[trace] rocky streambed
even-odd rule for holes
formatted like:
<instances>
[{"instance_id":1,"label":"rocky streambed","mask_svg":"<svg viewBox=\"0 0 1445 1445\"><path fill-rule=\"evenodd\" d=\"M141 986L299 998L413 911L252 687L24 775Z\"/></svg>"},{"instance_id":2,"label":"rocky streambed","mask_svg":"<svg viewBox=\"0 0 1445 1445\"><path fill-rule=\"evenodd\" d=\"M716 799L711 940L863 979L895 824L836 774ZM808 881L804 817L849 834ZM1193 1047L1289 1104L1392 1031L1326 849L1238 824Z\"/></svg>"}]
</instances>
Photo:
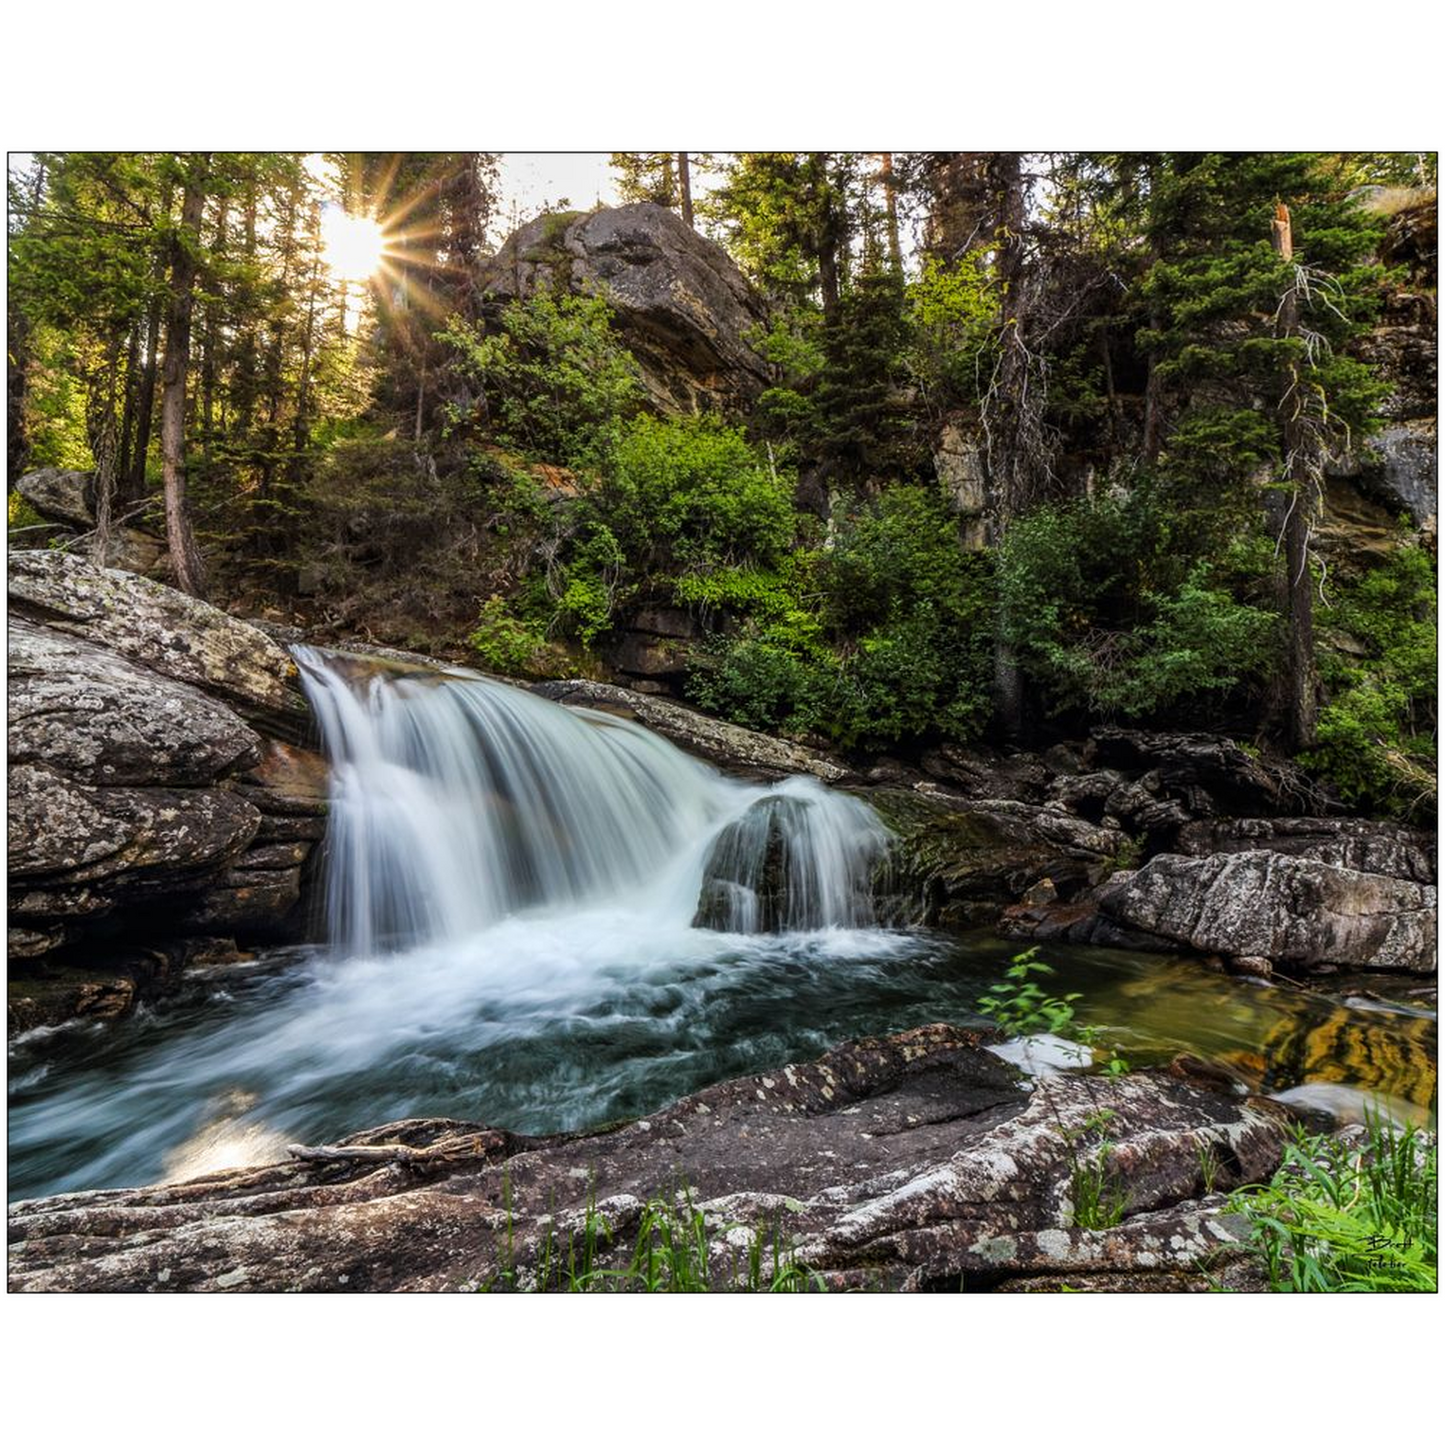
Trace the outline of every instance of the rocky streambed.
<instances>
[{"instance_id":1,"label":"rocky streambed","mask_svg":"<svg viewBox=\"0 0 1445 1445\"><path fill-rule=\"evenodd\" d=\"M1166 977L1166 962L1351 991L1344 1016L1272 1031L1219 1065L1159 1065L1121 1081L1062 1074L1026 1090L954 1008L955 1023L838 1046L816 1063L801 1033L758 1073L745 1050L715 1055L700 1077L611 1112L644 1116L591 1134L525 1133L430 1117L369 1129L302 1157L160 1185L34 1199L12 1207L12 1278L20 1288L454 1288L493 1281L503 1227L523 1264L589 1206L604 1214L622 1252L648 1200L684 1188L733 1244L781 1219L802 1263L839 1285L919 1288L1088 1286L1199 1287L1205 1262L1241 1269L1219 1190L1267 1174L1277 1159L1282 1107L1256 1094L1303 1078L1340 1080L1423 1102L1432 1096L1436 894L1433 836L1347 815L1297 770L1216 736L1106 730L1040 754L939 747L913 761L850 762L715 721L664 699L588 681L540 685L552 700L633 718L697 756L750 779L803 773L866 798L894 836L873 883L879 922L898 930L984 928L1024 946L1125 949ZM315 936L317 862L326 827L327 772L289 654L265 632L152 581L51 550L10 557L10 1025L12 1034L68 1022L91 1028L223 972L249 953ZM1123 1219L1105 1231L1082 1226L1070 1202L1083 1120L1108 1116L1110 1135L1094 1139L1128 1201ZM1369 977L1403 999L1388 1046L1351 1009L1371 1008ZM658 979L667 1011L690 1008L686 981ZM916 1022L931 982L893 1023ZM1371 1059L1361 1070L1331 1073L1344 1055ZM779 979L806 960L769 960Z\"/></svg>"},{"instance_id":2,"label":"rocky streambed","mask_svg":"<svg viewBox=\"0 0 1445 1445\"><path fill-rule=\"evenodd\" d=\"M716 1235L708 1261L715 1285L725 1287L756 1240L784 1238L790 1258L835 1289L1207 1288L1212 1275L1247 1286L1251 1276L1223 1190L1267 1176L1278 1163L1285 1111L1266 1100L1242 1098L1183 1068L1119 1080L1055 1075L1025 1091L1015 1070L987 1051L979 1033L937 1025L886 1038L858 1040L813 1061L718 1085L632 1123L590 1134L534 1138L452 1119L407 1120L364 1131L282 1163L149 1188L54 1197L11 1207L10 1280L19 1290L465 1290L545 1281L544 1256L575 1246L592 1220L606 1225L596 1267L617 1267L631 1254L647 1203L683 1193ZM1119 1222L1104 1230L1079 1223L1079 1174L1096 1169L1123 1192Z\"/></svg>"}]
</instances>

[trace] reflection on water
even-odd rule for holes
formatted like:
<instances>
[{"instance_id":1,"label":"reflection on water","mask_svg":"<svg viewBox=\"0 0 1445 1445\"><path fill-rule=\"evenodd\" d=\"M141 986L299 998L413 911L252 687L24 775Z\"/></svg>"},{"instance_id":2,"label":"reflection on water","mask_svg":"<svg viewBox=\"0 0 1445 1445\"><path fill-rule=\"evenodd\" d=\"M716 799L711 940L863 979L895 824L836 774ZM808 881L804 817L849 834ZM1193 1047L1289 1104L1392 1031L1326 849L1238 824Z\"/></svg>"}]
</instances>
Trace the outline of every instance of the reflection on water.
<instances>
[{"instance_id":1,"label":"reflection on water","mask_svg":"<svg viewBox=\"0 0 1445 1445\"><path fill-rule=\"evenodd\" d=\"M651 1111L709 1083L815 1056L842 1039L941 1021L980 1023L976 1003L1017 947L988 935L950 936L836 930L770 937L727 935L662 923L618 910L597 909L561 918L513 918L469 939L381 957L344 960L297 951L225 978L224 991L110 1024L82 1026L11 1046L10 1197L151 1182L282 1157L287 1142L320 1143L397 1117L447 1115L533 1133L579 1128ZM1046 945L1050 992L1081 992L1077 1015L1138 1064L1164 1061L1185 1050L1221 1063L1254 1087L1275 1093L1301 1084L1341 1085L1429 1107L1435 1090L1434 1016L1368 998L1348 1007L1306 992L1231 979L1174 958Z\"/></svg>"}]
</instances>

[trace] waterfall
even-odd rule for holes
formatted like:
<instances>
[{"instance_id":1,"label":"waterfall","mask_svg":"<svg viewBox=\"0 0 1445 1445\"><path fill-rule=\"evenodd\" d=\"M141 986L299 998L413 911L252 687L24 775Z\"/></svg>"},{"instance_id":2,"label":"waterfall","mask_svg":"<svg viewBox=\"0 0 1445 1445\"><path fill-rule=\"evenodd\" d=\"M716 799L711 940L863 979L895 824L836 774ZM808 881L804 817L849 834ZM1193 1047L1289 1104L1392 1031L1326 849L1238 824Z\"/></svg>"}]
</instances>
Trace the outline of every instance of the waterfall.
<instances>
[{"instance_id":1,"label":"waterfall","mask_svg":"<svg viewBox=\"0 0 1445 1445\"><path fill-rule=\"evenodd\" d=\"M654 918L741 933L870 925L869 884L888 835L867 805L802 777L768 787L731 780L630 721L587 709L570 709L462 669L441 673L386 668L366 659L299 646L294 651L332 763L328 866L328 904L331 942L343 954L362 955L461 939L518 914L567 914L607 901Z\"/></svg>"}]
</instances>

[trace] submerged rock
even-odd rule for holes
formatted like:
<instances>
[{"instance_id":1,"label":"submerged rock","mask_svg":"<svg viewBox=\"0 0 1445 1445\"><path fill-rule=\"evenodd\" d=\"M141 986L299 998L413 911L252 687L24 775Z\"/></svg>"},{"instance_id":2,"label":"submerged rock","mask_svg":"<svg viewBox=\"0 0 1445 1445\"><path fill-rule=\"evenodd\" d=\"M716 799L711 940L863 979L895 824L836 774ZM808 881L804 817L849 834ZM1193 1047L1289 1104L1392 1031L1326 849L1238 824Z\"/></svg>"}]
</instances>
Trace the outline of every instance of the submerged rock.
<instances>
[{"instance_id":1,"label":"submerged rock","mask_svg":"<svg viewBox=\"0 0 1445 1445\"><path fill-rule=\"evenodd\" d=\"M496 1284L506 1270L520 1288L545 1287L543 1255L556 1259L593 1219L608 1225L596 1265L618 1268L632 1255L646 1201L678 1194L706 1217L713 1240L708 1270L717 1288L745 1267L749 1245L761 1240L764 1274L771 1270L770 1240L833 1288L988 1289L1084 1279L1113 1288L1205 1288L1201 1266L1237 1255L1237 1228L1214 1191L1267 1177L1279 1162L1284 1112L1267 1101L1237 1099L1164 1074L1047 1078L1025 1094L1014 1071L986 1051L981 1034L935 1024L893 1037L850 1042L812 1062L714 1086L640 1121L587 1135L529 1138L457 1120L404 1121L354 1135L327 1149L298 1149L295 1161L142 1188L66 1195L11 1206L10 1283L17 1290L248 1291L471 1290ZM1076 1221L1079 1174L1096 1175L1117 1198L1122 1216L1111 1228Z\"/></svg>"},{"instance_id":2,"label":"submerged rock","mask_svg":"<svg viewBox=\"0 0 1445 1445\"><path fill-rule=\"evenodd\" d=\"M705 862L694 926L731 932L766 933L827 927L865 927L873 924L872 874L888 843L888 834L870 810L856 800L832 797L826 817L821 814L818 801L776 794L759 800L716 837Z\"/></svg>"}]
</instances>

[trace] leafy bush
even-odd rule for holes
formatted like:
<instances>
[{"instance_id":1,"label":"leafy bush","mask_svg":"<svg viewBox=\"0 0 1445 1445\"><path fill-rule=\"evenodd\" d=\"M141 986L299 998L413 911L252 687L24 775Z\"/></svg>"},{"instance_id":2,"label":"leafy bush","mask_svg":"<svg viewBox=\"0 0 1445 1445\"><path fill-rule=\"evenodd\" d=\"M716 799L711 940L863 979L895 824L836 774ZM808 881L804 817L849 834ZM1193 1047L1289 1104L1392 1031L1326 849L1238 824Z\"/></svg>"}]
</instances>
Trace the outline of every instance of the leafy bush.
<instances>
[{"instance_id":1,"label":"leafy bush","mask_svg":"<svg viewBox=\"0 0 1445 1445\"><path fill-rule=\"evenodd\" d=\"M1254 537L1236 539L1219 560L1205 560L1151 487L1144 483L1126 493L1112 492L1070 504L1044 507L1015 523L1000 554L1000 625L1023 670L1039 684L1056 713L1075 707L1106 716L1146 717L1209 694L1222 694L1264 676L1278 653L1278 615L1255 602L1268 596L1269 553Z\"/></svg>"},{"instance_id":2,"label":"leafy bush","mask_svg":"<svg viewBox=\"0 0 1445 1445\"><path fill-rule=\"evenodd\" d=\"M546 646L546 638L534 624L513 614L505 598L494 595L483 604L476 628L467 639L488 669L507 675L528 675Z\"/></svg>"},{"instance_id":3,"label":"leafy bush","mask_svg":"<svg viewBox=\"0 0 1445 1445\"><path fill-rule=\"evenodd\" d=\"M622 421L640 407L642 394L637 364L611 328L612 309L601 298L539 292L525 300L508 302L493 325L482 330L453 315L440 338L456 349L459 369L479 394L472 406L452 408L451 427L482 428L498 441L546 462L571 466L595 465L606 456Z\"/></svg>"},{"instance_id":4,"label":"leafy bush","mask_svg":"<svg viewBox=\"0 0 1445 1445\"><path fill-rule=\"evenodd\" d=\"M589 500L587 512L611 531L634 573L705 574L723 567L775 565L793 544L795 533L791 480L776 472L752 448L739 430L707 416L666 420L640 415L623 430L611 452L600 489Z\"/></svg>"},{"instance_id":5,"label":"leafy bush","mask_svg":"<svg viewBox=\"0 0 1445 1445\"><path fill-rule=\"evenodd\" d=\"M875 747L917 737L938 736L964 740L977 735L988 715L989 621L991 602L987 565L959 547L956 525L937 497L921 488L899 487L837 520L832 548L800 554L758 587L758 604L735 633L718 639L689 677L689 694L699 703L748 726L822 735L845 746Z\"/></svg>"},{"instance_id":6,"label":"leafy bush","mask_svg":"<svg viewBox=\"0 0 1445 1445\"><path fill-rule=\"evenodd\" d=\"M1331 698L1318 716L1317 747L1305 757L1352 803L1406 817L1427 813L1435 798L1436 656L1436 584L1434 562L1417 543L1402 544L1382 565L1353 580L1337 583L1331 603L1319 613L1320 675Z\"/></svg>"}]
</instances>

